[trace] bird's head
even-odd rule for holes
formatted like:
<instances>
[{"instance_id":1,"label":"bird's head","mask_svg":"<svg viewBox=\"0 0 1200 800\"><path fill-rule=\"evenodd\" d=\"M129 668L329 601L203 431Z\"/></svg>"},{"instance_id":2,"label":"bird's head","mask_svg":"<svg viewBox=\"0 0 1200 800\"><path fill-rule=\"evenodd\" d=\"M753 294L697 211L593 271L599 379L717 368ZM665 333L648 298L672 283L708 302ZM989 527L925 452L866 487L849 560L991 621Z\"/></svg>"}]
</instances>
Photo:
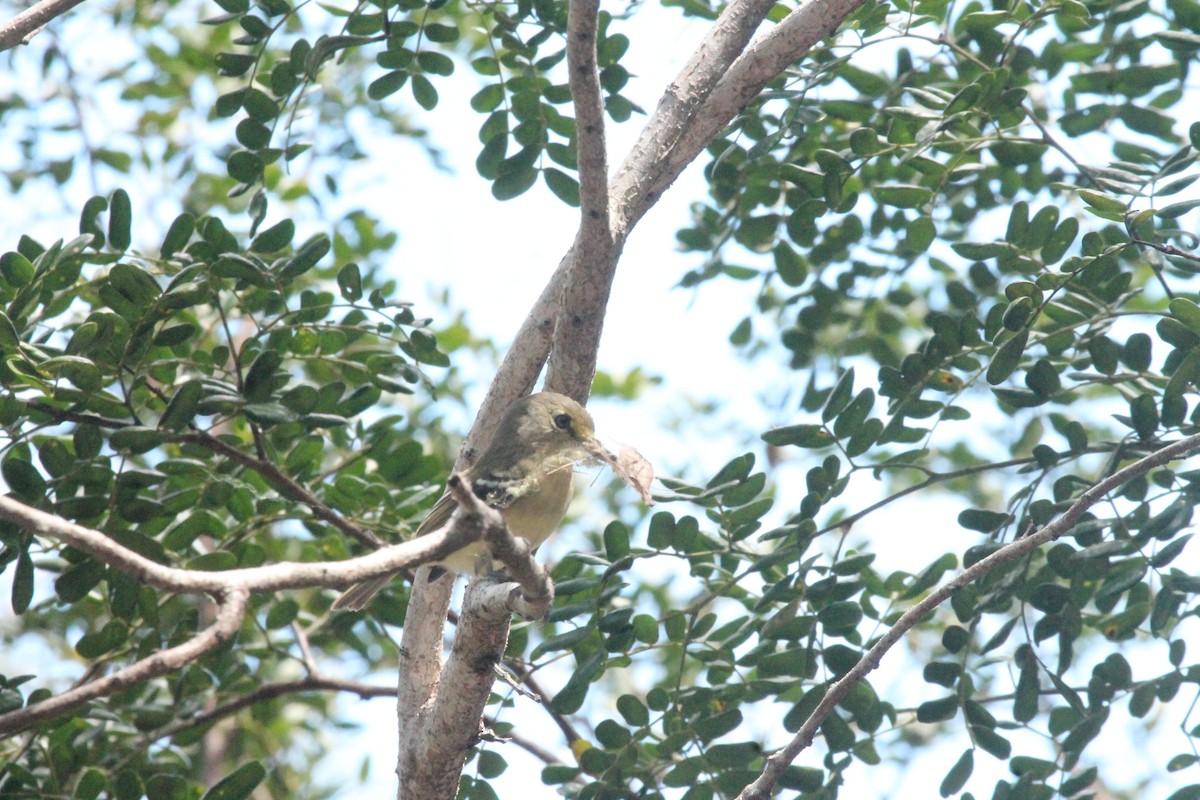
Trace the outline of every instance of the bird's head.
<instances>
[{"instance_id":1,"label":"bird's head","mask_svg":"<svg viewBox=\"0 0 1200 800\"><path fill-rule=\"evenodd\" d=\"M556 451L582 448L590 450L595 440L594 422L588 411L576 401L564 395L552 392L541 392L529 396L517 402L509 413L519 415L522 436L536 441L547 449Z\"/></svg>"}]
</instances>

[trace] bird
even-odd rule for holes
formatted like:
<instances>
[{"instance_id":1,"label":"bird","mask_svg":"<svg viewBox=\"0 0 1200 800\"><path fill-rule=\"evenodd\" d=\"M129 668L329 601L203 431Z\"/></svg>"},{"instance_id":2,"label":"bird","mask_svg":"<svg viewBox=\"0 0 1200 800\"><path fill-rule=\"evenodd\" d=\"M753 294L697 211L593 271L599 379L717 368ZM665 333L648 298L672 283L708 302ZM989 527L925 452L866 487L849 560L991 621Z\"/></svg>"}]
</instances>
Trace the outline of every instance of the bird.
<instances>
[{"instance_id":1,"label":"bird","mask_svg":"<svg viewBox=\"0 0 1200 800\"><path fill-rule=\"evenodd\" d=\"M500 510L510 532L536 549L556 530L565 514L571 498L573 469L576 464L604 457L606 451L596 439L593 418L577 401L556 392L542 391L520 399L507 409L490 444L465 475L476 496L493 508ZM332 605L333 610L360 610L398 573L392 573L356 583L339 596ZM478 540L441 560L434 565L456 573L474 573L489 562L486 544ZM440 529L448 523L458 504L449 493L443 494L413 534L418 537Z\"/></svg>"}]
</instances>

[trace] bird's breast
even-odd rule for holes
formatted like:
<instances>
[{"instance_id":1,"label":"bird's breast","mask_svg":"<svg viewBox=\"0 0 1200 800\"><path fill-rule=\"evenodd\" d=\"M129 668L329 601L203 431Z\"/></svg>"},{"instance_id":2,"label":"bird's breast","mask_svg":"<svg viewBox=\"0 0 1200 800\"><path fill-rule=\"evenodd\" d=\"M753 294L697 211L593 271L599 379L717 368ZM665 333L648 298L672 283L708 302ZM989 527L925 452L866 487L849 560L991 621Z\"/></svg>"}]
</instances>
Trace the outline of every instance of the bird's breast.
<instances>
[{"instance_id":1,"label":"bird's breast","mask_svg":"<svg viewBox=\"0 0 1200 800\"><path fill-rule=\"evenodd\" d=\"M539 481L539 490L522 497L503 511L506 524L512 534L528 541L532 547L537 547L556 530L565 514L572 496L572 470L570 466L550 472Z\"/></svg>"}]
</instances>

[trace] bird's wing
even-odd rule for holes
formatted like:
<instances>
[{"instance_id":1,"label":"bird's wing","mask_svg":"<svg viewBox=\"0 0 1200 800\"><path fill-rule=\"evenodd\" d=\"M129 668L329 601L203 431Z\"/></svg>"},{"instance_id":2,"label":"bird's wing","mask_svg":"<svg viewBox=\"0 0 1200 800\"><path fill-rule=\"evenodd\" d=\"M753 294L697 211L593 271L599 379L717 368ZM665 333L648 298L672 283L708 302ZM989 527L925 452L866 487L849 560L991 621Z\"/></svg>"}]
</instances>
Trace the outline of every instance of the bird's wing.
<instances>
[{"instance_id":1,"label":"bird's wing","mask_svg":"<svg viewBox=\"0 0 1200 800\"><path fill-rule=\"evenodd\" d=\"M472 491L490 507L500 510L507 508L519 497L538 492L538 482L522 474L520 478L505 474L480 475L472 479ZM447 524L458 505L449 492L443 494L417 529L414 535L419 536L433 532Z\"/></svg>"},{"instance_id":2,"label":"bird's wing","mask_svg":"<svg viewBox=\"0 0 1200 800\"><path fill-rule=\"evenodd\" d=\"M449 493L444 493L418 527L414 535L419 536L427 534L439 529L446 524L457 507L457 503Z\"/></svg>"}]
</instances>

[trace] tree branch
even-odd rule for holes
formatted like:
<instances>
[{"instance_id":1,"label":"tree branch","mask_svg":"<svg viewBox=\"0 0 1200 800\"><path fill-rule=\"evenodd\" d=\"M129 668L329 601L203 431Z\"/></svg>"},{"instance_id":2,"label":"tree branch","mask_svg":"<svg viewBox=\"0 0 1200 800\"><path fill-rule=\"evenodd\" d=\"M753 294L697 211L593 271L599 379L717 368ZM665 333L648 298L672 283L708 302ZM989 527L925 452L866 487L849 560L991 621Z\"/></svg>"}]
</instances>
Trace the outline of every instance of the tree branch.
<instances>
[{"instance_id":1,"label":"tree branch","mask_svg":"<svg viewBox=\"0 0 1200 800\"><path fill-rule=\"evenodd\" d=\"M517 334L483 402L455 467L463 470L490 441L503 412L512 402L531 391L552 348L555 360L545 386L585 400L594 371L595 355L615 265L630 230L707 142L681 152L675 142L703 119L714 137L735 114L714 121L709 94L717 90L727 66L744 48L771 5L764 0L736 0L707 40L710 52L696 54L676 85L686 110L669 101L656 112L661 126L642 137L642 149L632 154L610 191L609 244L602 259L583 251L583 224L574 246L565 254ZM473 728L450 730L427 727L431 705L462 701L464 707L476 703L459 690L461 679L476 690L492 682L491 668L503 652L508 630L507 620L491 625L483 624L483 614L463 613L450 658L438 679L443 629L451 592L450 581L427 582L419 574L407 611L401 653L399 704L400 748L398 763L403 797L453 797L457 789L463 753L472 742ZM603 174L599 169L588 178L581 161L588 156L585 125L579 125L581 172L581 204L592 189L591 179ZM844 13L831 15L827 34L862 0L835 0L847 8ZM586 21L590 0L574 0L572 22ZM571 69L572 91L577 101L588 101L587 89L576 85L577 72ZM797 46L790 38L770 39L766 52ZM596 333L589 342L570 334L590 324ZM436 765L442 768L427 781L415 779L422 769ZM431 753L461 753L444 762L430 762ZM445 738L434 743L421 741L426 730ZM470 609L477 590L473 583L464 604ZM570 26L569 54L576 42L577 27ZM816 16L833 3L816 0ZM587 111L577 108L577 119L587 120ZM570 359L580 360L580 368L564 365ZM787 53L794 62L804 51ZM763 78L755 93L773 76Z\"/></svg>"},{"instance_id":2,"label":"tree branch","mask_svg":"<svg viewBox=\"0 0 1200 800\"><path fill-rule=\"evenodd\" d=\"M251 593L314 587L343 587L405 568L438 561L479 539L482 529L495 524L495 519L482 519L474 511L456 511L446 527L411 541L389 546L365 556L334 563L305 563L283 562L268 566L215 572L194 571L169 567L126 549L101 532L72 523L0 495L0 519L7 520L36 535L57 539L148 585L171 592L214 595L219 601L217 622L185 644L143 660L104 679L93 681L30 707L0 716L0 733L13 732L135 683L179 668L231 636L238 629L246 600ZM439 581L446 586L446 604L453 581ZM452 476L452 484L462 485L460 476ZM440 634L442 623L440 618L435 625Z\"/></svg>"},{"instance_id":3,"label":"tree branch","mask_svg":"<svg viewBox=\"0 0 1200 800\"><path fill-rule=\"evenodd\" d=\"M577 247L610 249L608 174L604 114L597 64L597 39L599 0L570 0L568 11L568 29L567 50L568 78L575 112L577 156L579 175L581 215L580 236Z\"/></svg>"},{"instance_id":4,"label":"tree branch","mask_svg":"<svg viewBox=\"0 0 1200 800\"><path fill-rule=\"evenodd\" d=\"M477 596L489 582L485 579L472 581L467 588L459 623L450 655L441 673L436 701L425 718L425 725L414 738L414 746L404 750L409 760L401 765L401 794L405 800L450 800L457 795L462 767L469 749L479 741L479 724L495 678L494 669L501 661L507 644L510 612L506 610L499 617L482 613ZM401 736L413 736L414 731L402 731Z\"/></svg>"},{"instance_id":5,"label":"tree branch","mask_svg":"<svg viewBox=\"0 0 1200 800\"><path fill-rule=\"evenodd\" d=\"M553 603L554 587L547 571L533 556L533 552L525 540L516 538L507 528L500 512L488 506L476 496L463 476L455 473L448 483L448 490L453 495L463 514L464 521L480 531L493 559L501 561L507 572L516 582L475 581L480 584L473 598L474 606L464 606L464 613L479 611L490 617L498 624L505 622L513 612L531 619L543 619Z\"/></svg>"},{"instance_id":6,"label":"tree branch","mask_svg":"<svg viewBox=\"0 0 1200 800\"><path fill-rule=\"evenodd\" d=\"M354 525L322 502L302 485L293 480L273 463L247 454L217 437L203 431L188 431L172 437L176 442L196 444L221 455L261 475L283 496L307 505L314 517L326 522L343 533L374 549L386 546L386 542L375 534Z\"/></svg>"},{"instance_id":7,"label":"tree branch","mask_svg":"<svg viewBox=\"0 0 1200 800\"><path fill-rule=\"evenodd\" d=\"M576 137L580 185L581 223L572 250L575 255L569 279L558 309L546 386L583 402L588 398L595 371L596 357L616 263L616 252L610 226L610 209L603 107L596 58L599 0L569 0L567 45L568 77L576 115Z\"/></svg>"},{"instance_id":8,"label":"tree branch","mask_svg":"<svg viewBox=\"0 0 1200 800\"><path fill-rule=\"evenodd\" d=\"M908 610L845 675L831 685L819 704L788 744L768 757L762 773L738 795L737 800L768 800L786 769L802 751L811 745L821 725L841 700L874 669L879 665L884 655L910 630L937 607L967 585L978 580L999 567L1016 560L1069 532L1085 511L1125 483L1171 461L1185 457L1200 447L1200 433L1169 444L1102 479L1081 495L1072 506L1040 530L1019 538L971 566Z\"/></svg>"},{"instance_id":9,"label":"tree branch","mask_svg":"<svg viewBox=\"0 0 1200 800\"><path fill-rule=\"evenodd\" d=\"M354 525L320 501L317 497L278 468L274 463L249 455L218 437L204 431L194 430L180 433L170 437L173 442L196 445L223 456L261 475L284 497L300 502L309 507L313 516L328 523L343 533L374 549L386 546L386 542L372 532ZM30 411L45 414L56 420L90 425L113 430L128 427L129 423L97 415L55 408L36 401L25 401L25 405Z\"/></svg>"},{"instance_id":10,"label":"tree branch","mask_svg":"<svg viewBox=\"0 0 1200 800\"><path fill-rule=\"evenodd\" d=\"M0 496L0 519L7 520L36 535L57 539L155 588L178 593L202 593L218 595L230 591L258 593L301 588L343 588L360 581L419 565L438 561L478 539L480 531L458 517L441 529L417 539L389 546L367 555L338 562L281 562L268 566L209 572L172 568L149 559L123 547L102 532L74 524L56 516L25 505L9 497Z\"/></svg>"},{"instance_id":11,"label":"tree branch","mask_svg":"<svg viewBox=\"0 0 1200 800\"><path fill-rule=\"evenodd\" d=\"M0 53L21 44L26 44L52 20L64 14L84 0L42 0L0 26Z\"/></svg>"},{"instance_id":12,"label":"tree branch","mask_svg":"<svg viewBox=\"0 0 1200 800\"><path fill-rule=\"evenodd\" d=\"M316 691L332 691L352 693L363 699L395 696L396 691L393 687L372 685L346 679L318 674L312 674L298 680L267 682L247 693L194 716L175 720L151 732L145 741L150 742L213 723L257 704L288 695Z\"/></svg>"},{"instance_id":13,"label":"tree branch","mask_svg":"<svg viewBox=\"0 0 1200 800\"><path fill-rule=\"evenodd\" d=\"M615 219L613 225L619 236L626 235L636 221L628 210L657 202L658 194L650 194L654 179L681 137L689 128L717 83L745 48L773 5L775 0L732 0L709 30L689 61L668 87L637 141L614 176L612 190Z\"/></svg>"},{"instance_id":14,"label":"tree branch","mask_svg":"<svg viewBox=\"0 0 1200 800\"><path fill-rule=\"evenodd\" d=\"M503 658L512 612L544 616L553 600L552 583L544 568L534 560L531 550L507 531L502 514L477 498L465 478L456 472L447 484L465 524L481 531L493 557L502 561L520 583L515 584L476 579L468 585L451 655L438 675L434 670L441 663L440 634L444 617L421 617L421 622L432 627L411 639L422 651L409 650L410 632L407 621L402 645L400 687L400 753L398 763L401 793L406 798L454 798L467 751L478 741L480 721L494 681L494 668ZM433 584L453 585L451 580L437 580ZM425 593L431 591L429 581L424 581ZM437 640L436 650L428 644Z\"/></svg>"},{"instance_id":15,"label":"tree branch","mask_svg":"<svg viewBox=\"0 0 1200 800\"><path fill-rule=\"evenodd\" d=\"M646 172L638 190L626 203L627 226L632 227L682 172L767 85L790 65L800 60L814 45L835 32L848 15L861 5L865 0L812 0L799 6L774 28L754 42L733 64L713 88L691 125L686 128L664 159Z\"/></svg>"},{"instance_id":16,"label":"tree branch","mask_svg":"<svg viewBox=\"0 0 1200 800\"><path fill-rule=\"evenodd\" d=\"M250 595L245 591L238 589L223 594L220 598L215 620L213 624L182 644L159 652L105 677L94 680L41 702L0 716L0 736L11 735L26 729L40 722L78 708L89 701L104 697L138 683L144 682L182 668L234 636L241 625Z\"/></svg>"}]
</instances>

